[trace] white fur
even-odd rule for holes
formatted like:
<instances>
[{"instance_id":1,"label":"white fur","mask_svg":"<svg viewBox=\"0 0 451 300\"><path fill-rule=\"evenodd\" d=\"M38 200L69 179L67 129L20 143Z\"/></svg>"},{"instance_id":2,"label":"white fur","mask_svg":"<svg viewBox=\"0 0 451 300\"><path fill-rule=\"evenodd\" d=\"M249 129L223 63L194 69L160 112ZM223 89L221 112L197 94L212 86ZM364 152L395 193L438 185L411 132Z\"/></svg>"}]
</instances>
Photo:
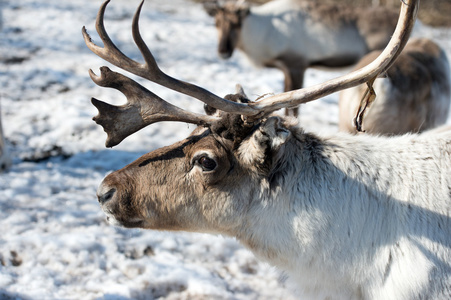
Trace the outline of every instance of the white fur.
<instances>
[{"instance_id":1,"label":"white fur","mask_svg":"<svg viewBox=\"0 0 451 300\"><path fill-rule=\"evenodd\" d=\"M285 0L271 1L263 6L251 7L251 12L244 20L238 46L254 64L261 66L273 61L279 56L287 54L302 56L306 62L318 61L325 58L345 56L361 57L368 51L365 43L355 27L349 26L338 26L334 28L308 18L295 1Z\"/></svg>"},{"instance_id":2,"label":"white fur","mask_svg":"<svg viewBox=\"0 0 451 300\"><path fill-rule=\"evenodd\" d=\"M365 135L357 136L342 134L330 137L318 138L316 144L310 144L303 134L295 134L284 144L280 146L278 157L285 168L278 178L280 184L269 190L268 185L262 184L261 191L245 219L245 229L237 237L259 257L287 272L295 282L301 299L451 299L451 289L451 132L448 128L418 135L408 135L390 138Z\"/></svg>"}]
</instances>

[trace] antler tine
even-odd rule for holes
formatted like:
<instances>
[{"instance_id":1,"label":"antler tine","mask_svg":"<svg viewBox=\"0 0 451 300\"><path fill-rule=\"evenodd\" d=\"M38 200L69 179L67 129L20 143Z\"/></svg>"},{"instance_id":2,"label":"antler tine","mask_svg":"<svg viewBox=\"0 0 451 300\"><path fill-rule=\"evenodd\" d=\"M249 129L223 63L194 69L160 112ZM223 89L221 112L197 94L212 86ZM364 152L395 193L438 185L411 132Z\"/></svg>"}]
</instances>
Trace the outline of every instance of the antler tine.
<instances>
[{"instance_id":1,"label":"antler tine","mask_svg":"<svg viewBox=\"0 0 451 300\"><path fill-rule=\"evenodd\" d=\"M174 78L161 71L156 62L151 52L143 40L140 34L138 25L139 17L144 0L140 4L137 9L133 19L132 29L133 37L145 61L145 64L138 63L125 55L116 47L109 37L105 29L103 20L106 7L110 0L106 0L102 5L97 15L96 24L96 29L100 37L104 44L104 48L94 45L84 26L82 31L86 43L89 49L102 58L116 66L136 75L144 78L171 89L195 98L205 103L218 109L237 114L243 113L251 115L255 115L259 112L245 104L232 102L222 98L200 87Z\"/></svg>"},{"instance_id":2,"label":"antler tine","mask_svg":"<svg viewBox=\"0 0 451 300\"><path fill-rule=\"evenodd\" d=\"M106 0L101 6L98 12L96 20L96 29L105 47L101 47L95 44L87 32L85 26L83 26L82 31L83 36L86 44L89 49L97 55L107 61L123 69L128 70L134 68L139 68L140 64L134 61L121 52L112 41L107 33L105 29L103 20L106 7L111 0Z\"/></svg>"},{"instance_id":3,"label":"antler tine","mask_svg":"<svg viewBox=\"0 0 451 300\"><path fill-rule=\"evenodd\" d=\"M114 106L93 98L91 100L94 106L99 110L99 114L93 118L95 122L103 127L108 136L106 142L106 147L112 147L120 143L123 139L146 126L156 122L167 121L177 121L202 125L209 125L217 119L215 117L188 112L165 101L133 80L119 73L111 71L108 67L100 67L101 74L99 77L90 69L90 76L95 83L100 86L114 88L122 92L127 97L127 104L120 106Z\"/></svg>"},{"instance_id":4,"label":"antler tine","mask_svg":"<svg viewBox=\"0 0 451 300\"><path fill-rule=\"evenodd\" d=\"M311 87L301 89L283 93L263 99L257 102L250 103L248 104L256 109L268 113L283 108L291 108L331 94L335 92L361 84L375 78L380 74L386 71L393 63L404 47L408 40L414 25L419 4L419 0L401 0L402 4L399 19L394 33L388 44L382 53L370 64L360 69L343 76L328 81Z\"/></svg>"},{"instance_id":5,"label":"antler tine","mask_svg":"<svg viewBox=\"0 0 451 300\"><path fill-rule=\"evenodd\" d=\"M132 32L133 38L143 57L145 61L146 70L147 69L151 71L145 74L150 77L153 76L156 78L152 79L146 78L152 81L158 81L158 75L163 76L165 75L158 66L155 59L143 39L140 33L139 26L139 19L142 7L144 3L144 0L142 0L140 4L137 9L136 13L134 15L132 25Z\"/></svg>"}]
</instances>

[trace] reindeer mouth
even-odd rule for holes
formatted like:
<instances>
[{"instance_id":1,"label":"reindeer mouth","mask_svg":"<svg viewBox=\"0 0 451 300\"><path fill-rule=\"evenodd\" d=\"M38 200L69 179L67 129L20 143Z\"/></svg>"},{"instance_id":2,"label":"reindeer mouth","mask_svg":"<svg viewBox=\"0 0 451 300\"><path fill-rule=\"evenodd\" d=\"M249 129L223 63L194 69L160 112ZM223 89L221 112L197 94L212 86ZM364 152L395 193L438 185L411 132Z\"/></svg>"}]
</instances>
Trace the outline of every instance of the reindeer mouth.
<instances>
[{"instance_id":1,"label":"reindeer mouth","mask_svg":"<svg viewBox=\"0 0 451 300\"><path fill-rule=\"evenodd\" d=\"M145 221L139 218L132 218L128 220L124 220L116 218L112 213L107 210L103 209L106 216L106 221L111 225L119 227L130 228L143 228L144 222Z\"/></svg>"}]
</instances>

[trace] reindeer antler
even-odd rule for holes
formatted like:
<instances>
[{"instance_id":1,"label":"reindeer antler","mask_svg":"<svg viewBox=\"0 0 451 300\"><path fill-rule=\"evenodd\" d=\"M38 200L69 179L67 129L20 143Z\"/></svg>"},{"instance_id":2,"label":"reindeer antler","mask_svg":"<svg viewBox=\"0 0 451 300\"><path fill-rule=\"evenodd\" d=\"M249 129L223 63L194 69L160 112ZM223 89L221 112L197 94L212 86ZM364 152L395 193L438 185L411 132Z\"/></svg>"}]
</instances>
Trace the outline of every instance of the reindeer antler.
<instances>
[{"instance_id":1,"label":"reindeer antler","mask_svg":"<svg viewBox=\"0 0 451 300\"><path fill-rule=\"evenodd\" d=\"M171 89L196 98L209 105L225 112L243 115L250 123L278 109L294 107L344 89L369 81L387 70L395 60L407 42L415 21L419 0L405 0L409 3L403 2L397 26L393 35L387 47L375 61L363 68L351 73L312 87L296 90L265 98L257 102L241 103L236 103L217 96L200 87L171 77L160 70L152 54L140 35L138 23L141 10L144 0L140 4L133 18L132 31L134 40L144 58L145 64L139 63L124 55L113 43L106 32L103 21L105 10L110 0L106 0L102 5L97 15L96 24L96 29L104 44L103 48L94 44L83 26L82 31L86 44L94 53L116 66L144 78ZM146 126L155 122L171 120L204 125L209 125L218 119L214 117L190 113L166 102L131 79L111 71L107 68L102 68L100 78L90 71L91 78L99 85L118 89L127 96L127 104L122 106L113 106L93 98L92 102L99 109L99 113L94 119L108 133L107 147L111 147L119 143L126 137Z\"/></svg>"},{"instance_id":2,"label":"reindeer antler","mask_svg":"<svg viewBox=\"0 0 451 300\"><path fill-rule=\"evenodd\" d=\"M107 133L108 137L106 143L106 147L112 147L120 143L123 139L142 128L153 123L161 121L178 121L203 125L207 125L216 120L214 117L190 113L167 102L129 78L104 67L101 70L101 77L96 76L90 69L90 75L94 82L100 86L116 88L126 95L128 103L123 106L113 106L93 98L92 102L99 110L99 115L93 118ZM144 0L140 4L133 18L132 29L133 38L144 59L144 65L129 58L119 50L109 37L105 29L103 20L106 7L110 0L106 0L102 5L97 15L96 22L96 29L105 47L100 47L93 43L85 28L81 28L87 47L100 57L118 67L144 78L176 91L183 93L198 99L211 106L226 111L239 114L245 112L252 115L259 112L244 104L237 103L221 98L198 86L173 78L161 71L147 46L140 35L138 23L141 10Z\"/></svg>"},{"instance_id":3,"label":"reindeer antler","mask_svg":"<svg viewBox=\"0 0 451 300\"><path fill-rule=\"evenodd\" d=\"M108 135L106 142L106 147L112 147L118 144L128 136L146 126L156 122L165 121L177 121L202 125L209 125L217 119L215 117L197 114L186 111L165 101L136 82L122 74L111 71L108 67L100 67L101 73L100 77L90 70L90 75L93 81L99 86L115 88L122 92L127 98L127 104L120 106L114 106L98 100L94 98L91 100L94 106L99 110L99 114L92 119L104 128Z\"/></svg>"}]
</instances>

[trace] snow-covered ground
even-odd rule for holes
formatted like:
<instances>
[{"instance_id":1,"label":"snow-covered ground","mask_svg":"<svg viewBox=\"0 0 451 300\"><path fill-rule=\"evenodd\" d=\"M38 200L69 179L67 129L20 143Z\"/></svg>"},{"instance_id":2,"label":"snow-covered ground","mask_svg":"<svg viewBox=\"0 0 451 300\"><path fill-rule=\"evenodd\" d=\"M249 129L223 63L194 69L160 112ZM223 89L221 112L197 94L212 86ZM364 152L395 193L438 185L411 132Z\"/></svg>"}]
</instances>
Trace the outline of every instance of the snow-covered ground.
<instances>
[{"instance_id":1,"label":"snow-covered ground","mask_svg":"<svg viewBox=\"0 0 451 300\"><path fill-rule=\"evenodd\" d=\"M125 101L118 91L98 87L88 77L88 68L98 73L98 67L108 64L87 50L80 29L85 25L96 43L100 43L94 28L95 17L101 0L22 0L3 2L3 30L0 34L0 96L4 129L8 146L14 157L13 168L0 176L0 299L294 299L282 275L269 266L256 260L252 254L232 239L201 234L173 233L115 228L107 224L95 197L96 188L106 173L122 167L145 153L183 138L194 127L176 123L155 124L135 134L113 149L104 148L106 133L90 119L98 112L90 103L90 96L116 104ZM281 92L283 76L279 71L256 69L238 52L230 61L221 61L216 54L216 34L212 19L205 14L200 5L181 0L150 0L145 3L141 18L141 31L162 69L172 76L201 85L219 95L233 92L236 83L241 83L250 97L255 98L266 93ZM139 0L114 0L108 5L105 22L111 37L129 56L140 59L139 52L132 42L130 24ZM338 116L337 94L302 107L301 123L310 131L336 132ZM166 100L196 112L202 112L202 103L152 84L144 84ZM422 27L423 34L437 39L451 57L451 31ZM307 73L306 86L340 75L347 70L329 72L314 70Z\"/></svg>"}]
</instances>

